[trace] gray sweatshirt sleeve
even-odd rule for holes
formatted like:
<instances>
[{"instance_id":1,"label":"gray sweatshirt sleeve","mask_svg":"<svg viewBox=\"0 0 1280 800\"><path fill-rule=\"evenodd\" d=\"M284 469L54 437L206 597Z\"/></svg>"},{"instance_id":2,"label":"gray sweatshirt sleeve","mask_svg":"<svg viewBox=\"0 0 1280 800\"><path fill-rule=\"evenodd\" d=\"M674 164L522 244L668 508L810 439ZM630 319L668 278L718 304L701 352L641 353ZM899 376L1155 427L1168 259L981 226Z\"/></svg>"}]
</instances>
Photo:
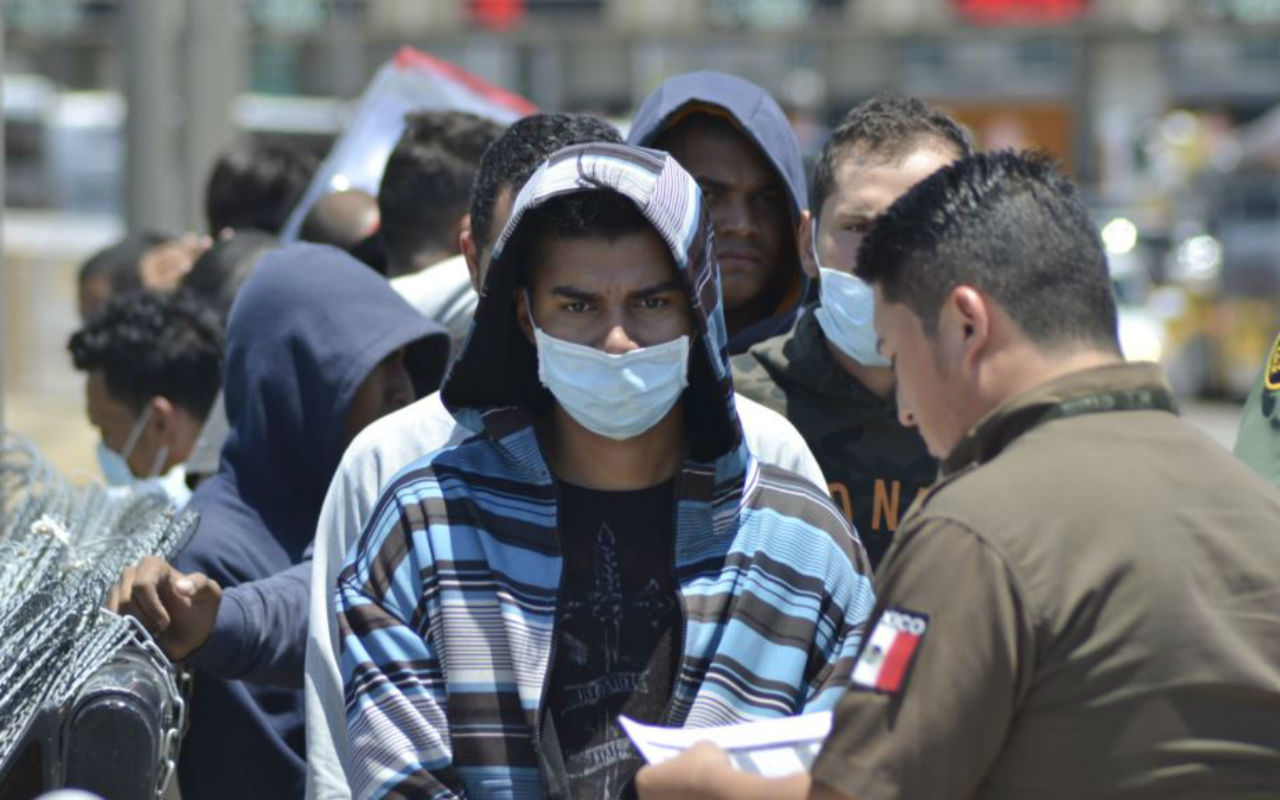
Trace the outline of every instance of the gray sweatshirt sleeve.
<instances>
[{"instance_id":1,"label":"gray sweatshirt sleeve","mask_svg":"<svg viewBox=\"0 0 1280 800\"><path fill-rule=\"evenodd\" d=\"M311 554L309 550L302 561L286 570L264 579L228 588L224 591L212 634L207 642L187 659L187 663L219 678L236 679L294 689L302 689L310 595Z\"/></svg>"}]
</instances>

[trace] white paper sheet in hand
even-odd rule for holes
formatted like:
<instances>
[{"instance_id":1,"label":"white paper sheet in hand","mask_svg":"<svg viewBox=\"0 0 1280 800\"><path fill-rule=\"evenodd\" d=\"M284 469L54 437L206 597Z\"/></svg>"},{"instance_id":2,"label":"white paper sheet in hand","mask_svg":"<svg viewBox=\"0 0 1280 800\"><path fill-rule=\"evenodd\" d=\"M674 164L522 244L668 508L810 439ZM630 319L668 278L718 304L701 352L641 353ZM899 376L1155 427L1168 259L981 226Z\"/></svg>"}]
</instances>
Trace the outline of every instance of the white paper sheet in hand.
<instances>
[{"instance_id":1,"label":"white paper sheet in hand","mask_svg":"<svg viewBox=\"0 0 1280 800\"><path fill-rule=\"evenodd\" d=\"M800 716L708 728L672 728L647 725L623 716L618 717L621 725L648 763L657 764L674 757L697 742L708 741L725 750L734 766L740 770L768 777L783 777L808 770L831 729L832 712L820 712Z\"/></svg>"}]
</instances>

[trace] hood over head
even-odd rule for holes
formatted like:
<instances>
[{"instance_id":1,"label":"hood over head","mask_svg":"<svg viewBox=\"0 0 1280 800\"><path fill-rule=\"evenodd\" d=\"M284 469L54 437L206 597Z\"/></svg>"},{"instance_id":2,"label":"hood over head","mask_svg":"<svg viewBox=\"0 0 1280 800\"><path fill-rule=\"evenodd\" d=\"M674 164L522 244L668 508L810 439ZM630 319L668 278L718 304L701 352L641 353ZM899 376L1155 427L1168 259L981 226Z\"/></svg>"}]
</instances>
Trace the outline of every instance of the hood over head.
<instances>
[{"instance_id":1,"label":"hood over head","mask_svg":"<svg viewBox=\"0 0 1280 800\"><path fill-rule=\"evenodd\" d=\"M628 137L628 143L651 148L657 139L693 114L702 113L726 118L761 150L787 188L791 215L790 236L792 247L788 250L794 277L773 315L736 334L730 342L730 352L741 352L754 343L789 329L797 317L809 289L809 280L802 270L794 238L801 211L807 208L807 188L803 160L793 129L781 108L769 93L758 85L737 76L713 71L700 71L675 76L664 81L645 101L635 115Z\"/></svg>"},{"instance_id":2,"label":"hood over head","mask_svg":"<svg viewBox=\"0 0 1280 800\"><path fill-rule=\"evenodd\" d=\"M736 450L742 438L734 404L718 270L711 244L711 226L698 185L680 165L666 153L619 144L597 143L567 147L557 152L535 172L514 201L512 214L496 242L471 333L443 388L441 396L447 408L467 427L499 437L549 410L553 399L537 378L537 351L517 324L515 294L525 253L520 251L518 232L528 212L555 197L578 192L617 192L632 201L669 248L689 300L693 324L686 409L695 458L709 460Z\"/></svg>"},{"instance_id":3,"label":"hood over head","mask_svg":"<svg viewBox=\"0 0 1280 800\"><path fill-rule=\"evenodd\" d=\"M418 313L380 276L343 251L327 245L297 244L267 254L238 294L229 318L224 393L230 432L222 453L219 473L196 492L198 511L219 495L246 505L265 521L272 535L297 553L310 541L325 493L344 451L347 415L357 389L380 362L400 348L406 348L406 365L420 396L436 388L447 364L448 338L444 330Z\"/></svg>"}]
</instances>

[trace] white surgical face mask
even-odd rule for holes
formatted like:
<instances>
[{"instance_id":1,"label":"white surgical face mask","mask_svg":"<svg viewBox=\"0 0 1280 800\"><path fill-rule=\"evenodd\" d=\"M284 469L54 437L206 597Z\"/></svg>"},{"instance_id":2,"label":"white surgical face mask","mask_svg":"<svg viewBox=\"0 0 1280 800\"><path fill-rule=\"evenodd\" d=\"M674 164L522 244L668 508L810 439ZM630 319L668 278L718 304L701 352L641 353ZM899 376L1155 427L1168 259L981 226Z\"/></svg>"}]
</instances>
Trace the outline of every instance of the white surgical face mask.
<instances>
[{"instance_id":1,"label":"white surgical face mask","mask_svg":"<svg viewBox=\"0 0 1280 800\"><path fill-rule=\"evenodd\" d=\"M136 420L127 437L122 450L118 452L112 449L103 441L99 441L96 448L97 459L104 478L108 486L126 486L137 480L128 464L128 459L140 438L150 415L151 408L149 404L140 417Z\"/></svg>"},{"instance_id":2,"label":"white surgical face mask","mask_svg":"<svg viewBox=\"0 0 1280 800\"><path fill-rule=\"evenodd\" d=\"M99 441L96 446L96 453L98 465L107 486L126 486L132 483L135 479L124 457L119 453L113 450L103 441Z\"/></svg>"},{"instance_id":3,"label":"white surgical face mask","mask_svg":"<svg viewBox=\"0 0 1280 800\"><path fill-rule=\"evenodd\" d=\"M186 473L184 465L180 464L175 466L167 473L148 482L153 484L164 493L174 507L179 509L185 506L189 500L192 493L186 482Z\"/></svg>"},{"instance_id":4,"label":"white surgical face mask","mask_svg":"<svg viewBox=\"0 0 1280 800\"><path fill-rule=\"evenodd\" d=\"M666 343L619 354L610 354L595 348L558 339L544 332L533 323L538 359L538 378L569 415L582 426L599 435L616 440L632 438L652 428L671 410L688 384L687 371L690 338L686 334Z\"/></svg>"},{"instance_id":5,"label":"white surgical face mask","mask_svg":"<svg viewBox=\"0 0 1280 800\"><path fill-rule=\"evenodd\" d=\"M888 367L891 363L880 355L876 347L877 337L873 326L874 303L874 290L865 282L854 275L823 267L817 248L817 219L812 222L812 255L820 273L820 301L815 316L825 336L841 351L858 363L874 367Z\"/></svg>"},{"instance_id":6,"label":"white surgical face mask","mask_svg":"<svg viewBox=\"0 0 1280 800\"><path fill-rule=\"evenodd\" d=\"M185 467L181 464L176 466L163 476L142 479L130 476L130 480L123 484L111 484L108 489L108 495L122 497L131 493L154 493L163 495L174 509L182 509L190 499L192 492L187 486Z\"/></svg>"},{"instance_id":7,"label":"white surgical face mask","mask_svg":"<svg viewBox=\"0 0 1280 800\"><path fill-rule=\"evenodd\" d=\"M116 452L103 441L99 441L96 447L97 460L107 486L128 486L142 480L148 480L158 477L168 455L168 445L163 445L157 450L150 472L143 478L139 478L133 474L127 460L139 441L151 414L151 408L149 404L134 424L126 439L122 451Z\"/></svg>"}]
</instances>

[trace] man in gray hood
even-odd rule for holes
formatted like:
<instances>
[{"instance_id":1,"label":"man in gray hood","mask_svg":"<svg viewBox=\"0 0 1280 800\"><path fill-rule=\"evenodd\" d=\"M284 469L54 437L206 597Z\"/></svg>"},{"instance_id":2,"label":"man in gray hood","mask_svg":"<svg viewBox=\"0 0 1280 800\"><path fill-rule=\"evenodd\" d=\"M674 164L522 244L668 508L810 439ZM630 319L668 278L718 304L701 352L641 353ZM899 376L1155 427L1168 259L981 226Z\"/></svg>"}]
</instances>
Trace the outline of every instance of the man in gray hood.
<instances>
[{"instance_id":1,"label":"man in gray hood","mask_svg":"<svg viewBox=\"0 0 1280 800\"><path fill-rule=\"evenodd\" d=\"M494 249L471 334L440 395L444 405L471 436L410 463L386 485L334 586L346 715L346 773L355 796L616 797L626 793L639 760L616 721L620 713L650 723L696 728L829 709L844 690L871 598L864 553L842 516L822 493L799 476L759 463L748 448L736 413L709 217L691 177L668 154L600 142L560 149L524 185Z\"/></svg>"},{"instance_id":2,"label":"man in gray hood","mask_svg":"<svg viewBox=\"0 0 1280 800\"><path fill-rule=\"evenodd\" d=\"M804 169L796 138L781 108L764 89L739 77L717 72L693 72L668 79L646 99L634 118L628 143L666 150L698 181L710 210L722 283L730 354L739 354L755 343L789 330L796 320L808 290L808 279L802 269L797 243L801 229L808 226Z\"/></svg>"}]
</instances>

